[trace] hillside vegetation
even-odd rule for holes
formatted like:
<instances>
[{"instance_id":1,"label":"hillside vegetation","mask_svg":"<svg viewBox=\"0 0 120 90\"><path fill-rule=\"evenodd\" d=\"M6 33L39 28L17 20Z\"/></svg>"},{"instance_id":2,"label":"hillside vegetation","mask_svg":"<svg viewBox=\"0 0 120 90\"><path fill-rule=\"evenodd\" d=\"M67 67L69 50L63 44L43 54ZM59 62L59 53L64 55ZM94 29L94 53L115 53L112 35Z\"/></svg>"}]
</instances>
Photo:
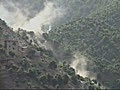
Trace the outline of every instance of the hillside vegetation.
<instances>
[{"instance_id":1,"label":"hillside vegetation","mask_svg":"<svg viewBox=\"0 0 120 90\"><path fill-rule=\"evenodd\" d=\"M98 12L97 10L97 14L92 14L94 15L89 17L91 18L82 18L78 20L72 22L57 28L57 29L51 31L49 35L50 38L55 41L60 42L60 44L64 46L65 49L68 49L72 51L79 51L81 52L87 57L91 60L95 62L96 66L93 65L94 69L92 70L97 73L98 73L97 78L100 81L106 86L110 88L120 88L119 82L120 74L120 63L119 65L120 59L120 41L119 18L119 11L120 13L119 4L119 0L115 0L117 1L112 2L104 8L101 8Z\"/></svg>"},{"instance_id":2,"label":"hillside vegetation","mask_svg":"<svg viewBox=\"0 0 120 90\"><path fill-rule=\"evenodd\" d=\"M120 14L119 16L120 12L120 6L119 8L120 4L120 1L118 0L113 0L112 2L103 8L98 11L95 12L90 15L90 17L92 17L96 19L105 21L105 22L114 27L119 29L120 27L119 22L120 24Z\"/></svg>"},{"instance_id":3,"label":"hillside vegetation","mask_svg":"<svg viewBox=\"0 0 120 90\"><path fill-rule=\"evenodd\" d=\"M13 56L13 53L9 55L6 54L7 48L5 48L5 50L3 45L0 49L0 78L2 81L0 82L0 86L4 86L5 87L0 87L1 89L5 88L6 89L67 89L71 88L76 89L98 89L102 88L100 83L95 80L96 79L91 79L87 77L83 77L77 74L76 73L74 68L70 67L70 65L66 62L59 61L54 55L52 50L48 50L43 47L40 47L40 45L38 45L38 41L39 42L35 36L34 32L28 32L24 30L20 29L18 29L20 30L15 32L10 28L7 25L3 20L0 20L0 22L1 32L3 33L1 39L0 37L1 43L3 43L5 42L1 40L12 40L12 41L16 40L21 41L25 44L27 45L27 51L25 54L25 55L21 53L19 55L15 54L19 52L16 51ZM36 56L36 52L41 52L39 53ZM46 36L44 35L43 35L44 37ZM4 49L4 53L3 51Z\"/></svg>"},{"instance_id":4,"label":"hillside vegetation","mask_svg":"<svg viewBox=\"0 0 120 90\"><path fill-rule=\"evenodd\" d=\"M57 26L66 24L67 23L78 19L83 17L87 17L93 13L94 12L100 9L101 8L102 8L108 5L115 0L52 0L55 1L55 7L57 7L61 9L62 12L63 10L63 15L60 19L58 18L55 19L52 26L58 27Z\"/></svg>"},{"instance_id":5,"label":"hillside vegetation","mask_svg":"<svg viewBox=\"0 0 120 90\"><path fill-rule=\"evenodd\" d=\"M2 88L11 89L87 89L98 90L106 88L109 89L120 89L120 14L120 0L62 0L64 1L59 0L51 1L55 2L54 7L59 7L66 10L64 14L60 19L56 18L56 19L53 23L53 27L48 33L44 33L36 36L34 32L25 30L19 28L15 33L12 28L8 27L4 20L0 20L0 74L0 78L3 82L0 82L0 86L5 86ZM75 68L71 67L71 62L75 61L75 54L79 52L77 60L81 59L79 55L83 56L88 59L87 62L83 60L83 62L79 61L78 66L81 68L80 66L86 62L86 69L88 71L96 74L95 80L90 77L84 77L77 73ZM13 49L13 44L9 45L9 47L5 49L4 43L6 39L10 42L8 44L15 41L22 43L23 44L16 44ZM13 51L17 49L16 53L11 52L7 54L6 52L10 50L9 49ZM21 53L18 49L25 51Z\"/></svg>"}]
</instances>

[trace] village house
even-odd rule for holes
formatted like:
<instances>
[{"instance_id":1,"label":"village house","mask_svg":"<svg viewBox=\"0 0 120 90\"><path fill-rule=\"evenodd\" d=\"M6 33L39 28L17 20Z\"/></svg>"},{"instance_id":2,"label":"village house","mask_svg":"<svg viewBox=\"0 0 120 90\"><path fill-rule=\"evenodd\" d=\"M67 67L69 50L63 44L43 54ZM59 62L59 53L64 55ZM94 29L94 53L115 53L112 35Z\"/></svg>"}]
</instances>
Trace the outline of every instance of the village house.
<instances>
[{"instance_id":1,"label":"village house","mask_svg":"<svg viewBox=\"0 0 120 90\"><path fill-rule=\"evenodd\" d=\"M25 42L24 40L19 40L19 51L22 56L26 56L28 50L28 46Z\"/></svg>"},{"instance_id":2,"label":"village house","mask_svg":"<svg viewBox=\"0 0 120 90\"><path fill-rule=\"evenodd\" d=\"M26 46L22 44L21 43L19 40L14 40L4 39L0 39L0 48L4 49L6 51L6 55L8 55L9 56L11 51L13 53L16 55L24 54L23 55L25 54L27 50L27 46Z\"/></svg>"},{"instance_id":3,"label":"village house","mask_svg":"<svg viewBox=\"0 0 120 90\"><path fill-rule=\"evenodd\" d=\"M28 55L29 51L30 53L30 47L26 44L24 40L16 40L4 39L0 39L0 49L6 50L5 51L5 53L7 56L11 56L11 53L16 55L18 56L22 55L20 56L24 56ZM40 51L36 51L36 49L33 55L34 56L38 57L42 55L39 55L42 53ZM28 50L28 48L29 48L29 49Z\"/></svg>"},{"instance_id":4,"label":"village house","mask_svg":"<svg viewBox=\"0 0 120 90\"><path fill-rule=\"evenodd\" d=\"M19 44L17 40L5 40L4 43L4 47L6 51L6 54L9 55L11 51L12 52L16 54L14 55L19 55L19 50L18 52L19 46L18 48Z\"/></svg>"}]
</instances>

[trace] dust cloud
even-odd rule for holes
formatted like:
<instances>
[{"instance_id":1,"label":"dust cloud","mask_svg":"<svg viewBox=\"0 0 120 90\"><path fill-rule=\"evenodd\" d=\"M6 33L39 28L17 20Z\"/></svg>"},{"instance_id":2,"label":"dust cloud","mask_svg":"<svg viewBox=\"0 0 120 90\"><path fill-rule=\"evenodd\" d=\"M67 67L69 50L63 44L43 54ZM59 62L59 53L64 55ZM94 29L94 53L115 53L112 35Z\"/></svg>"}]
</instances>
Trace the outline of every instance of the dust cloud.
<instances>
[{"instance_id":1,"label":"dust cloud","mask_svg":"<svg viewBox=\"0 0 120 90\"><path fill-rule=\"evenodd\" d=\"M70 66L74 68L77 74L79 74L81 76L85 77L89 77L93 79L97 78L96 77L96 74L92 72L87 70L88 62L87 63L88 59L86 57L77 52L77 53L74 54L74 61L73 59Z\"/></svg>"}]
</instances>

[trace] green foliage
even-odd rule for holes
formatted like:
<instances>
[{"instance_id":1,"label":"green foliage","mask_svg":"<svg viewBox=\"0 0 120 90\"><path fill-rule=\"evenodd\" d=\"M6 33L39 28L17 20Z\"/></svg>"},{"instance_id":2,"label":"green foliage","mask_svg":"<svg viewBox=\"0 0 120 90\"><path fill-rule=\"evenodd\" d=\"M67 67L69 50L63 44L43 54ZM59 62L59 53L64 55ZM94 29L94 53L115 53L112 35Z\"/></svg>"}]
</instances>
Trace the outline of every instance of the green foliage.
<instances>
[{"instance_id":1,"label":"green foliage","mask_svg":"<svg viewBox=\"0 0 120 90\"><path fill-rule=\"evenodd\" d=\"M49 67L52 69L56 69L57 67L57 63L54 61L52 61L49 63Z\"/></svg>"},{"instance_id":2,"label":"green foliage","mask_svg":"<svg viewBox=\"0 0 120 90\"><path fill-rule=\"evenodd\" d=\"M11 51L10 50L9 55L12 57L16 56L15 55L15 53Z\"/></svg>"},{"instance_id":3,"label":"green foliage","mask_svg":"<svg viewBox=\"0 0 120 90\"><path fill-rule=\"evenodd\" d=\"M35 35L33 31L31 31L27 33L32 37L34 37L34 35Z\"/></svg>"},{"instance_id":4,"label":"green foliage","mask_svg":"<svg viewBox=\"0 0 120 90\"><path fill-rule=\"evenodd\" d=\"M96 64L96 73L100 72L101 71L106 72L110 71L108 72L118 75L116 77L120 76L119 65L117 65L115 64L120 62L120 50L119 42L120 36L119 29L117 29L107 24L106 21L101 20L93 18L82 18L80 19L72 22L62 26L50 32L49 37L50 35L51 40L57 41L58 42L63 46L65 50L69 50L74 52L75 51L79 51L89 58L91 60ZM112 60L114 60L117 62L112 63ZM69 75L70 74L72 73L68 71ZM111 83L112 85L112 82L108 82ZM65 66L64 69L66 69Z\"/></svg>"},{"instance_id":5,"label":"green foliage","mask_svg":"<svg viewBox=\"0 0 120 90\"><path fill-rule=\"evenodd\" d=\"M40 51L44 54L42 55L48 55L49 57L53 57L53 52L51 50L47 50L43 48L39 47L35 48L39 51Z\"/></svg>"},{"instance_id":6,"label":"green foliage","mask_svg":"<svg viewBox=\"0 0 120 90\"><path fill-rule=\"evenodd\" d=\"M36 69L34 68L30 68L29 70L29 74L31 77L35 77L36 75Z\"/></svg>"},{"instance_id":7,"label":"green foliage","mask_svg":"<svg viewBox=\"0 0 120 90\"><path fill-rule=\"evenodd\" d=\"M3 32L1 26L0 29L0 39L2 36Z\"/></svg>"},{"instance_id":8,"label":"green foliage","mask_svg":"<svg viewBox=\"0 0 120 90\"><path fill-rule=\"evenodd\" d=\"M31 49L30 49L28 53L28 56L31 57L35 55L35 50Z\"/></svg>"},{"instance_id":9,"label":"green foliage","mask_svg":"<svg viewBox=\"0 0 120 90\"><path fill-rule=\"evenodd\" d=\"M66 73L63 77L63 82L64 86L66 84L68 84L69 78L69 77Z\"/></svg>"},{"instance_id":10,"label":"green foliage","mask_svg":"<svg viewBox=\"0 0 120 90\"><path fill-rule=\"evenodd\" d=\"M1 49L3 47L1 43L0 46Z\"/></svg>"},{"instance_id":11,"label":"green foliage","mask_svg":"<svg viewBox=\"0 0 120 90\"><path fill-rule=\"evenodd\" d=\"M43 33L42 36L43 34L44 39L49 40L49 37L47 33Z\"/></svg>"},{"instance_id":12,"label":"green foliage","mask_svg":"<svg viewBox=\"0 0 120 90\"><path fill-rule=\"evenodd\" d=\"M18 73L18 77L21 77L24 73L24 69L23 68L19 68L17 72Z\"/></svg>"},{"instance_id":13,"label":"green foliage","mask_svg":"<svg viewBox=\"0 0 120 90\"><path fill-rule=\"evenodd\" d=\"M47 82L47 77L44 75L39 78L39 79L42 85L43 83L45 85Z\"/></svg>"},{"instance_id":14,"label":"green foliage","mask_svg":"<svg viewBox=\"0 0 120 90\"><path fill-rule=\"evenodd\" d=\"M85 80L82 76L78 75L77 76L78 80L85 81Z\"/></svg>"},{"instance_id":15,"label":"green foliage","mask_svg":"<svg viewBox=\"0 0 120 90\"><path fill-rule=\"evenodd\" d=\"M95 79L91 80L96 84L97 84L97 80Z\"/></svg>"},{"instance_id":16,"label":"green foliage","mask_svg":"<svg viewBox=\"0 0 120 90\"><path fill-rule=\"evenodd\" d=\"M5 54L5 50L4 49L0 49L0 52L1 54Z\"/></svg>"},{"instance_id":17,"label":"green foliage","mask_svg":"<svg viewBox=\"0 0 120 90\"><path fill-rule=\"evenodd\" d=\"M74 76L75 74L75 68L74 70L71 66L67 71L67 72L70 76Z\"/></svg>"},{"instance_id":18,"label":"green foliage","mask_svg":"<svg viewBox=\"0 0 120 90\"><path fill-rule=\"evenodd\" d=\"M48 73L47 76L47 82L51 85L53 78L53 76Z\"/></svg>"},{"instance_id":19,"label":"green foliage","mask_svg":"<svg viewBox=\"0 0 120 90\"><path fill-rule=\"evenodd\" d=\"M112 2L103 8L98 11L97 11L90 16L93 17L96 19L103 20L110 25L114 27L119 29L120 27L119 25L120 21L119 22L120 16L119 17L120 11L120 6L119 8L120 4L119 0L113 0Z\"/></svg>"},{"instance_id":20,"label":"green foliage","mask_svg":"<svg viewBox=\"0 0 120 90\"><path fill-rule=\"evenodd\" d=\"M63 85L63 80L62 76L57 74L55 77L57 80L57 82L60 86Z\"/></svg>"},{"instance_id":21,"label":"green foliage","mask_svg":"<svg viewBox=\"0 0 120 90\"><path fill-rule=\"evenodd\" d=\"M114 0L55 0L57 5L57 6L65 8L66 12L67 13L63 13L66 14L61 18L57 20L57 19L55 20L54 25L54 26L58 26L63 25L66 23L79 19L81 17L86 17L90 15L92 13L100 9L101 8L105 7L106 6L113 1L116 1Z\"/></svg>"},{"instance_id":22,"label":"green foliage","mask_svg":"<svg viewBox=\"0 0 120 90\"><path fill-rule=\"evenodd\" d=\"M115 88L117 87L117 89L120 89L120 79L117 79L114 84L113 86L112 84L113 88Z\"/></svg>"},{"instance_id":23,"label":"green foliage","mask_svg":"<svg viewBox=\"0 0 120 90\"><path fill-rule=\"evenodd\" d=\"M89 88L89 90L95 90L94 86L92 85L90 85Z\"/></svg>"},{"instance_id":24,"label":"green foliage","mask_svg":"<svg viewBox=\"0 0 120 90\"><path fill-rule=\"evenodd\" d=\"M57 84L57 79L55 78L53 78L52 81L53 86L55 87Z\"/></svg>"}]
</instances>

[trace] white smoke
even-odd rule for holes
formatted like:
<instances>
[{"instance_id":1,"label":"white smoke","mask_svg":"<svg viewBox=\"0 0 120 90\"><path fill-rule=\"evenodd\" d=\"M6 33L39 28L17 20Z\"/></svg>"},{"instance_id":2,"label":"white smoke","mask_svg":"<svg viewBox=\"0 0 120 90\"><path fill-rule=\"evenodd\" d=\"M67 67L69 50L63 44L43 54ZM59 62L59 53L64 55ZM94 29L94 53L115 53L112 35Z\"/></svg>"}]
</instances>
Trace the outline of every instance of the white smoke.
<instances>
[{"instance_id":1,"label":"white smoke","mask_svg":"<svg viewBox=\"0 0 120 90\"><path fill-rule=\"evenodd\" d=\"M88 64L87 63L88 59L84 56L79 53L75 53L74 55L74 59L71 64L71 68L72 67L75 69L76 73L80 75L81 76L85 77L96 78L96 77L95 73L91 72L87 70L87 66Z\"/></svg>"},{"instance_id":2,"label":"white smoke","mask_svg":"<svg viewBox=\"0 0 120 90\"><path fill-rule=\"evenodd\" d=\"M25 23L22 27L22 28L30 30L36 30L36 31L40 30L42 25L44 24L45 26L46 24L50 25L53 20L57 17L59 18L62 14L59 10L59 9L54 8L54 4L51 2L46 2L45 4L45 8L33 18L29 21Z\"/></svg>"},{"instance_id":3,"label":"white smoke","mask_svg":"<svg viewBox=\"0 0 120 90\"><path fill-rule=\"evenodd\" d=\"M14 12L10 12L5 8L4 7L1 3L0 6L0 18L6 21L8 25L14 28L15 29L22 26L27 19L28 18L24 16L22 12L21 12L19 8L16 8L15 12L13 13ZM15 7L13 3L12 5L14 7Z\"/></svg>"},{"instance_id":4,"label":"white smoke","mask_svg":"<svg viewBox=\"0 0 120 90\"><path fill-rule=\"evenodd\" d=\"M13 12L8 11L1 3L0 6L0 18L1 18L6 21L9 26L13 27L14 31L15 30L19 28L22 28L26 30L30 30L31 32L31 30L37 32L43 33L43 31L41 31L41 26L43 25L47 25L45 24L50 25L56 18L60 18L63 14L62 9L58 8L55 8L54 6L54 2L51 2L47 1L44 3L45 5L44 9L37 14L36 13L35 17L31 18L31 19L23 14L23 13L20 8L18 8L13 4L15 3L10 2L11 7L15 8L15 11ZM27 8L26 7L26 11L24 12L29 12Z\"/></svg>"}]
</instances>

